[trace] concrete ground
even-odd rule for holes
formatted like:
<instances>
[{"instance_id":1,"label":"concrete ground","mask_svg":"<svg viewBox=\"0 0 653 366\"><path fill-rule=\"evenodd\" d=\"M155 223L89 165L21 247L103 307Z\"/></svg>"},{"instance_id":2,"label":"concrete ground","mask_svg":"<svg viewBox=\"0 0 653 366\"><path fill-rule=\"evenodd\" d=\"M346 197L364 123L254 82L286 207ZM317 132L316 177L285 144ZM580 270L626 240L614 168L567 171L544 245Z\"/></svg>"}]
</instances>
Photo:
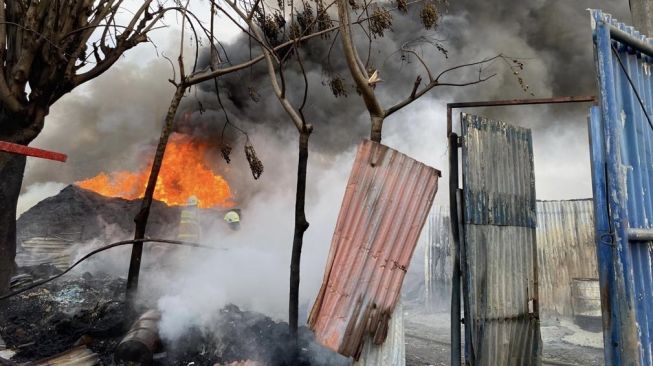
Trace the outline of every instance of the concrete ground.
<instances>
[{"instance_id":1,"label":"concrete ground","mask_svg":"<svg viewBox=\"0 0 653 366\"><path fill-rule=\"evenodd\" d=\"M581 329L570 321L566 320L547 320L542 322L541 329L543 345L543 365L574 366L581 365L586 366L603 365L602 332L589 332ZM404 317L406 352L406 366L445 366L450 365L450 322L448 313L430 314L411 312L405 312Z\"/></svg>"}]
</instances>

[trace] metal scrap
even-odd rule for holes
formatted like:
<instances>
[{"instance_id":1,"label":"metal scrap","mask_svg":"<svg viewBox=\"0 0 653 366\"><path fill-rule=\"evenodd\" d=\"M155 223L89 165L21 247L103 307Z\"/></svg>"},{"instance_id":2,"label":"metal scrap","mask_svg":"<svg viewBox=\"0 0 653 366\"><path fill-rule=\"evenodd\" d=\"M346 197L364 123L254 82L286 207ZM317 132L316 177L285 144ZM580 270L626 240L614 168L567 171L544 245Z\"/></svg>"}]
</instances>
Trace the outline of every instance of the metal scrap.
<instances>
[{"instance_id":1,"label":"metal scrap","mask_svg":"<svg viewBox=\"0 0 653 366\"><path fill-rule=\"evenodd\" d=\"M383 344L387 335L389 319L395 307L409 262L437 190L439 171L379 143L366 140L360 144L348 183L333 237L322 286L309 317L309 327L315 331L316 340L325 346L346 356L359 357L365 341L370 340L377 344Z\"/></svg>"}]
</instances>

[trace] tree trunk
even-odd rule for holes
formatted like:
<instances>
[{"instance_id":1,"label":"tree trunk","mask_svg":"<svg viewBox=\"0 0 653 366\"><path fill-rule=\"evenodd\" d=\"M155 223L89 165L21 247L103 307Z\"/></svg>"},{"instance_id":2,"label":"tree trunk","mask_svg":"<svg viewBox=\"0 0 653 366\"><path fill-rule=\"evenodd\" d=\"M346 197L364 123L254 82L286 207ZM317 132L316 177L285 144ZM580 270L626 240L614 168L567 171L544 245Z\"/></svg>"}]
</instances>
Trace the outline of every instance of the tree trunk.
<instances>
[{"instance_id":1,"label":"tree trunk","mask_svg":"<svg viewBox=\"0 0 653 366\"><path fill-rule=\"evenodd\" d=\"M305 211L306 177L307 173L308 145L309 138L312 131L311 127L304 126L300 132L299 143L299 152L297 178L296 200L295 211L295 223L290 272L289 316L289 324L291 337L297 345L298 325L298 316L300 273L300 263L303 240L303 236L309 225L306 218Z\"/></svg>"},{"instance_id":2,"label":"tree trunk","mask_svg":"<svg viewBox=\"0 0 653 366\"><path fill-rule=\"evenodd\" d=\"M157 182L162 163L163 158L169 137L173 130L174 121L178 107L186 89L184 85L179 85L170 104L161 133L144 196L142 201L140 210L134 219L135 225L135 230L134 239L144 239L155 187ZM127 296L128 300L133 300L135 294L138 286L139 275L143 244L143 242L133 244L127 283Z\"/></svg>"},{"instance_id":3,"label":"tree trunk","mask_svg":"<svg viewBox=\"0 0 653 366\"><path fill-rule=\"evenodd\" d=\"M381 117L372 116L371 119L371 130L370 139L375 142L380 143L382 138L382 128L384 119L385 118Z\"/></svg>"},{"instance_id":4,"label":"tree trunk","mask_svg":"<svg viewBox=\"0 0 653 366\"><path fill-rule=\"evenodd\" d=\"M16 214L17 202L20 192L24 174L26 161L26 156L0 152L0 295L7 293L9 288L10 279L15 269L16 239Z\"/></svg>"}]
</instances>

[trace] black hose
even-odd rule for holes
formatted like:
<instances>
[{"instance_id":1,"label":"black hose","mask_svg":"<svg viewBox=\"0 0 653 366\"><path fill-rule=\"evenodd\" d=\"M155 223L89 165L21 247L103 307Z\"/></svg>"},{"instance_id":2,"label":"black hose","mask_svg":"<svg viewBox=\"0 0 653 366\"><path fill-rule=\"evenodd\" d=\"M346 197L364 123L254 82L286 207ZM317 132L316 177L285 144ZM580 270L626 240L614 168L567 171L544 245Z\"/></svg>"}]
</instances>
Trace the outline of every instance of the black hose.
<instances>
[{"instance_id":1,"label":"black hose","mask_svg":"<svg viewBox=\"0 0 653 366\"><path fill-rule=\"evenodd\" d=\"M69 272L83 261L98 253L115 247L139 243L152 242L195 247L209 249L219 249L213 247L192 242L181 241L177 240L159 239L146 238L144 239L135 239L116 242L96 249L88 253L78 260L72 265L60 273L51 277L38 281L19 289L0 296L0 301L7 299L39 286L43 285L60 277Z\"/></svg>"}]
</instances>

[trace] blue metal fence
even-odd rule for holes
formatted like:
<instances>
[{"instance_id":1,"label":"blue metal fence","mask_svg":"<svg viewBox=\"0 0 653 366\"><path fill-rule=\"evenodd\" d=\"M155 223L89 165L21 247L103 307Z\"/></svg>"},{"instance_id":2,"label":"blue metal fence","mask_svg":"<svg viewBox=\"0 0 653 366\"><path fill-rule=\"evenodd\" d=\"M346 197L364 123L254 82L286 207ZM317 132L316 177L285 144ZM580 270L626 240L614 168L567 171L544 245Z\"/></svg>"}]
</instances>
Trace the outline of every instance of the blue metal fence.
<instances>
[{"instance_id":1,"label":"blue metal fence","mask_svg":"<svg viewBox=\"0 0 653 366\"><path fill-rule=\"evenodd\" d=\"M602 300L606 365L653 365L653 196L653 125L651 113L653 109L653 79L651 75L653 42L641 35L633 28L620 23L598 10L592 10L592 23L600 96L600 108L590 109L590 136L595 204L596 237Z\"/></svg>"}]
</instances>

